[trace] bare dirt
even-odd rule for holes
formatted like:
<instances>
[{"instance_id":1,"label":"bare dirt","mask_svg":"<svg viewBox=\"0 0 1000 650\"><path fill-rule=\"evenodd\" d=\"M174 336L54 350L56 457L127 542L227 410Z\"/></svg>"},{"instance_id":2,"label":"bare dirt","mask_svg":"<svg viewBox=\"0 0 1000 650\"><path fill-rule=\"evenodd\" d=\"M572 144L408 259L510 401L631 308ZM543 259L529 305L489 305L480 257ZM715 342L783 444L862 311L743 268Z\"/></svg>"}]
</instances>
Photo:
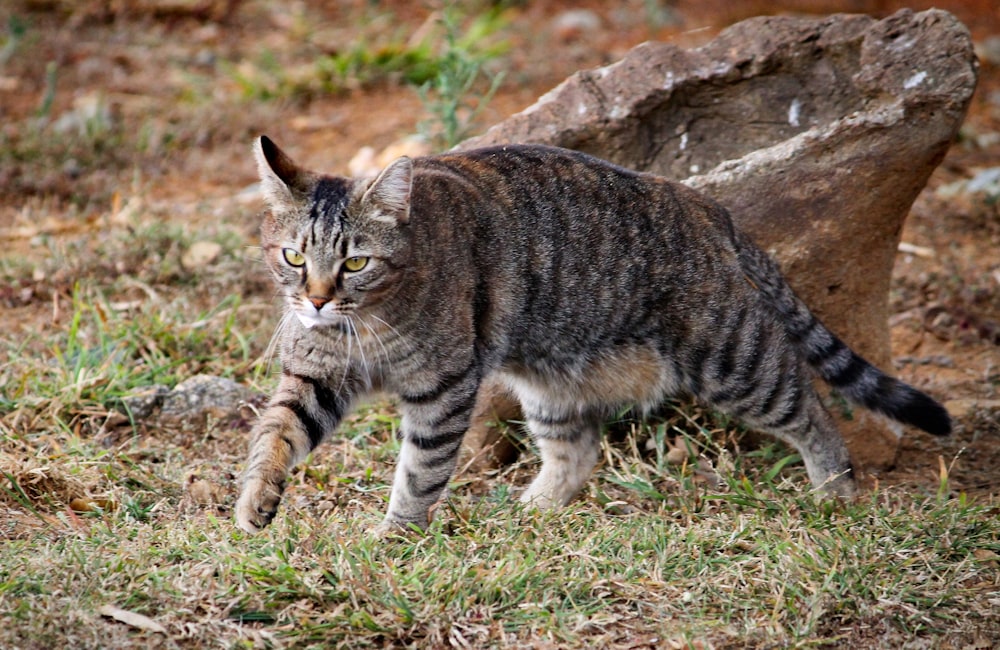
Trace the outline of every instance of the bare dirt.
<instances>
[{"instance_id":1,"label":"bare dirt","mask_svg":"<svg viewBox=\"0 0 1000 650\"><path fill-rule=\"evenodd\" d=\"M303 2L140 0L16 0L0 6L0 24L23 33L11 54L0 53L0 146L8 150L0 160L0 239L8 266L58 251L86 250L121 225L113 218L134 195L192 227L219 218L244 224L247 240L254 242L258 207L235 199L256 180L249 144L258 133L268 133L308 166L341 173L362 145L380 150L415 132L427 112L414 90L391 78L329 94L308 83L270 90L266 73L247 85L244 78L274 62L281 70L308 70L316 58L370 31L374 40L381 14L395 16L380 29L412 33L434 18L421 3ZM962 184L986 169L1000 167L1000 51L1000 8L991 0L940 0L933 5L952 11L967 24L983 53L980 82L963 132L913 208L902 237L906 246L897 259L892 295L894 372L946 402L959 423L955 435L943 440L912 432L905 439L897 468L878 477L879 482L934 489L946 471L951 490L991 498L1000 493L1000 194L974 193ZM508 53L487 65L508 70L504 84L477 121L483 128L523 108L575 70L613 62L638 43L653 38L696 47L731 22L760 13L827 13L846 11L887 16L905 3L871 0L728 3L723 0L679 0L653 15L646 2L514 3L509 10ZM6 274L14 279L0 289L0 330L10 337L65 328L77 264L54 270L51 259L45 271ZM262 270L244 282L243 292L266 301L270 297ZM556 21L574 9L590 9L599 20L596 25ZM114 275L131 271L109 261L85 265L86 273ZM187 290L166 280L150 287L167 295ZM221 212L191 208L204 205L222 205ZM111 299L142 299L141 291Z\"/></svg>"}]
</instances>

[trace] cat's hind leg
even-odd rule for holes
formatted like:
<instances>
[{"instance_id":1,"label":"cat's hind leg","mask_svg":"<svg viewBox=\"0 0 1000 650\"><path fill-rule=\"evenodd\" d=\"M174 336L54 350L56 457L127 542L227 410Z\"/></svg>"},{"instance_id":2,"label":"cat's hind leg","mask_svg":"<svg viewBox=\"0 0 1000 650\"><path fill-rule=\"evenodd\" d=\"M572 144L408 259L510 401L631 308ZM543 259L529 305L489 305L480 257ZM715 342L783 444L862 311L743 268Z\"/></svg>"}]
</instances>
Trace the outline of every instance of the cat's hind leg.
<instances>
[{"instance_id":1,"label":"cat's hind leg","mask_svg":"<svg viewBox=\"0 0 1000 650\"><path fill-rule=\"evenodd\" d=\"M801 456L813 486L820 491L837 496L848 496L854 493L854 480L850 458L843 439L832 417L824 408L813 384L812 373L784 334L784 326L765 311L733 310L728 334L719 337L719 345L703 348L692 347L687 359L689 370L689 391L705 403L740 420L743 424L776 437L794 447Z\"/></svg>"},{"instance_id":2,"label":"cat's hind leg","mask_svg":"<svg viewBox=\"0 0 1000 650\"><path fill-rule=\"evenodd\" d=\"M806 416L798 426L773 431L776 436L796 448L802 458L811 482L816 489L831 496L849 497L855 495L856 487L852 464L842 436L833 418L822 404L818 395L810 386L804 398L803 410Z\"/></svg>"},{"instance_id":3,"label":"cat's hind leg","mask_svg":"<svg viewBox=\"0 0 1000 650\"><path fill-rule=\"evenodd\" d=\"M795 448L801 456L811 483L818 491L833 496L852 496L855 492L855 481L850 457L842 436L835 422L823 405L805 370L784 368L781 372L762 377L757 388L762 397L749 408L740 411L728 410L749 426L770 434Z\"/></svg>"},{"instance_id":4,"label":"cat's hind leg","mask_svg":"<svg viewBox=\"0 0 1000 650\"><path fill-rule=\"evenodd\" d=\"M600 419L576 415L557 417L526 413L528 427L539 449L542 460L542 467L538 475L521 496L522 502L544 509L565 506L575 497L591 475L600 455Z\"/></svg>"}]
</instances>

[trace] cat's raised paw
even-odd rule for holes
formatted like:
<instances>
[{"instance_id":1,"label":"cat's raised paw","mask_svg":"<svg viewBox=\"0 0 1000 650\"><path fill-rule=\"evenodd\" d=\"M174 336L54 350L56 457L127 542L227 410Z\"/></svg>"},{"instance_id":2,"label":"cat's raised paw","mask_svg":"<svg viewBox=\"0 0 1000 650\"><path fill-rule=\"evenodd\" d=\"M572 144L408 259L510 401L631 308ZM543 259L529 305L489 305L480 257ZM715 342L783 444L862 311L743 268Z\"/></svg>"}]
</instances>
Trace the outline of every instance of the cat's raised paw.
<instances>
[{"instance_id":1,"label":"cat's raised paw","mask_svg":"<svg viewBox=\"0 0 1000 650\"><path fill-rule=\"evenodd\" d=\"M276 515L281 496L279 491L261 481L251 481L245 485L237 502L235 511L237 526L244 531L253 534L258 532L268 525Z\"/></svg>"}]
</instances>

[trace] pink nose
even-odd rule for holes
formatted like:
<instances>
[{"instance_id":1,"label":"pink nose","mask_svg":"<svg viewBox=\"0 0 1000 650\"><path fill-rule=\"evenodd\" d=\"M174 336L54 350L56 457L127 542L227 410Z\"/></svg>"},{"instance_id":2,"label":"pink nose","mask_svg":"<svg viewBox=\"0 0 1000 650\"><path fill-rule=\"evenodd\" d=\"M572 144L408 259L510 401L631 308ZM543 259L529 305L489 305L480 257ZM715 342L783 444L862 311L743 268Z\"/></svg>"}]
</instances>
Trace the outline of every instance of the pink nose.
<instances>
[{"instance_id":1,"label":"pink nose","mask_svg":"<svg viewBox=\"0 0 1000 650\"><path fill-rule=\"evenodd\" d=\"M329 302L330 298L323 296L309 296L308 299L314 306L317 310L321 310L323 306Z\"/></svg>"}]
</instances>

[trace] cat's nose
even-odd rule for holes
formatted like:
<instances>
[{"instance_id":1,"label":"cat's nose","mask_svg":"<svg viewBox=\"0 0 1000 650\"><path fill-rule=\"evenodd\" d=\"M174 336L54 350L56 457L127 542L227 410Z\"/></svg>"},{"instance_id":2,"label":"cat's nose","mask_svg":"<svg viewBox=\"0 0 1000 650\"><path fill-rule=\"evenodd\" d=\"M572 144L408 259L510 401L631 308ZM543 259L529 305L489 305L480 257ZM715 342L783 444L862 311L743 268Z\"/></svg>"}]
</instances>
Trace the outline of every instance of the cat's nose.
<instances>
[{"instance_id":1,"label":"cat's nose","mask_svg":"<svg viewBox=\"0 0 1000 650\"><path fill-rule=\"evenodd\" d=\"M324 305L330 302L330 298L325 296L308 296L308 300L313 304L317 311L321 310Z\"/></svg>"}]
</instances>

